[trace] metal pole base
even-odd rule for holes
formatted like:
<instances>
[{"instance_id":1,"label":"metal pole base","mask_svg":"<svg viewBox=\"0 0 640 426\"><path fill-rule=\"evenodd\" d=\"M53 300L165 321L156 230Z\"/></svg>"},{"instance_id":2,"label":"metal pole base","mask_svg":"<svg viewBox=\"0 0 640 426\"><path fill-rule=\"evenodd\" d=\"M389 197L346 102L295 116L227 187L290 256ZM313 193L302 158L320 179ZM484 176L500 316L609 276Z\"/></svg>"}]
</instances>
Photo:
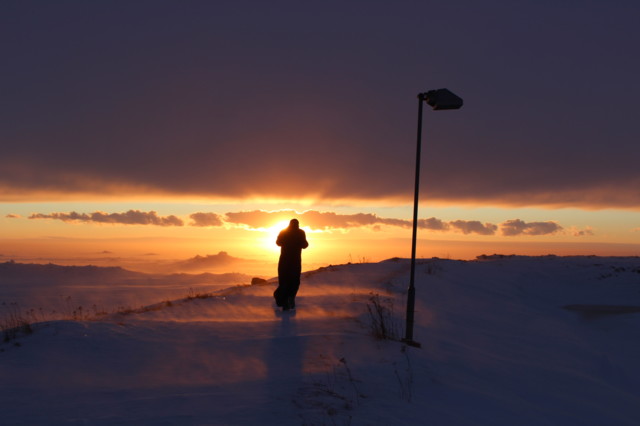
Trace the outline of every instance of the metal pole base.
<instances>
[{"instance_id":1,"label":"metal pole base","mask_svg":"<svg viewBox=\"0 0 640 426\"><path fill-rule=\"evenodd\" d=\"M402 339L401 342L409 346L415 347L417 348L421 348L421 344L419 342L413 341L415 340Z\"/></svg>"}]
</instances>

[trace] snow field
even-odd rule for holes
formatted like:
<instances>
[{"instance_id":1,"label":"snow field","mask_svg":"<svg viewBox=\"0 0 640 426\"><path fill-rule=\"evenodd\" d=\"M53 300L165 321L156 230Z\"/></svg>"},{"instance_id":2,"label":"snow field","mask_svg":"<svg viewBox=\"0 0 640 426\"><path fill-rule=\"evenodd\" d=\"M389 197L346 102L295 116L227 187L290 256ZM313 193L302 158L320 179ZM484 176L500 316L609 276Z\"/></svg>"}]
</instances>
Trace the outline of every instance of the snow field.
<instances>
[{"instance_id":1,"label":"snow field","mask_svg":"<svg viewBox=\"0 0 640 426\"><path fill-rule=\"evenodd\" d=\"M640 260L636 258L550 257L494 257L472 262L435 259L417 262L415 339L423 345L421 349L408 347L396 340L376 340L372 335L370 311L372 294L389 310L388 325L401 337L404 325L405 298L409 261L397 258L380 263L331 266L304 274L295 314L283 314L273 309L273 284L230 287L207 296L176 299L128 314L111 314L92 321L50 321L33 325L34 333L0 345L0 423L63 425L89 424L182 425L397 425L418 424L441 425L629 425L640 424L640 314L587 314L563 309L567 305L640 305Z\"/></svg>"}]
</instances>

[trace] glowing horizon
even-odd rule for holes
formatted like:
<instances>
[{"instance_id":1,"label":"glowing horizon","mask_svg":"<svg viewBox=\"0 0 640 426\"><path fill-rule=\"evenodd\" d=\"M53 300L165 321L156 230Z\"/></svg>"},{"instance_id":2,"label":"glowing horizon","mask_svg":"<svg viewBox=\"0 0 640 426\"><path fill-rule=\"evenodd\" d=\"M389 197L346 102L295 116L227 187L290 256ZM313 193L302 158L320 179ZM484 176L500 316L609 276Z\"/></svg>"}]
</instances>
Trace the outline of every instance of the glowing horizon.
<instances>
[{"instance_id":1,"label":"glowing horizon","mask_svg":"<svg viewBox=\"0 0 640 426\"><path fill-rule=\"evenodd\" d=\"M0 259L43 263L116 265L147 272L166 270L171 264L198 256L210 256L213 260L218 252L226 252L238 261L227 266L218 264L202 271L219 272L253 272L272 276L279 251L275 243L278 232L286 227L291 217L297 217L308 234L310 246L303 254L304 270L332 264L384 260L389 258L410 256L410 206L369 207L343 206L331 210L326 206L287 208L265 204L261 211L258 205L214 205L167 202L145 203L60 203L0 204L0 229L2 233ZM447 207L422 207L418 239L418 257L440 257L458 259L472 259L481 254L631 255L640 255L639 231L635 212L623 210L590 211L577 209L522 209Z\"/></svg>"}]
</instances>

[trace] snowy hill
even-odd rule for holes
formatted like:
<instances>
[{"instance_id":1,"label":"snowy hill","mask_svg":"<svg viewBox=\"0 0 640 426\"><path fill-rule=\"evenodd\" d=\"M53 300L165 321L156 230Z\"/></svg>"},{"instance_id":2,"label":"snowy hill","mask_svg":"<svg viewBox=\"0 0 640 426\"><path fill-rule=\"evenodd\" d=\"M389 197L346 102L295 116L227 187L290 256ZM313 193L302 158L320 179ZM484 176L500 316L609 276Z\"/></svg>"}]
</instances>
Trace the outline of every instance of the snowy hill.
<instances>
[{"instance_id":1,"label":"snowy hill","mask_svg":"<svg viewBox=\"0 0 640 426\"><path fill-rule=\"evenodd\" d=\"M417 264L416 338L423 348L407 347L397 340L373 338L381 317L388 333L401 338L410 262L399 258L374 264L356 264L327 267L304 273L295 314L274 312L272 296L274 283L230 287L213 293L173 299L84 321L50 321L32 324L33 333L0 344L0 424L106 425L211 424L230 425L477 425L640 425L640 314L614 308L640 306L640 258L556 257L511 257L491 256L474 261L422 260Z\"/></svg>"}]
</instances>

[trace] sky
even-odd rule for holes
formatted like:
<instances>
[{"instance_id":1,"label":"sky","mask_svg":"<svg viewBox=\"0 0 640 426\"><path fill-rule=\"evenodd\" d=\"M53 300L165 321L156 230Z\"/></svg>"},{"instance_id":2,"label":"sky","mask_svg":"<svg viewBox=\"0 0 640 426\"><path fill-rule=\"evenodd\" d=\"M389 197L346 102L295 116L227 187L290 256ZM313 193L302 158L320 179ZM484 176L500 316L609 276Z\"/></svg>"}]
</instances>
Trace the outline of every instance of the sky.
<instances>
[{"instance_id":1,"label":"sky","mask_svg":"<svg viewBox=\"0 0 640 426\"><path fill-rule=\"evenodd\" d=\"M274 234L292 217L298 217L311 242L302 267L409 256L415 168L418 93L446 87L464 99L463 108L453 111L424 110L421 165L418 256L467 259L484 253L640 255L640 196L639 139L640 58L636 53L640 30L636 23L640 5L631 1L328 1L318 2L280 1L135 1L131 2L35 1L3 1L0 17L0 144L0 259L39 262L117 264L150 269L177 260L192 260L214 268L242 268L243 261L266 275L278 257Z\"/></svg>"}]
</instances>

